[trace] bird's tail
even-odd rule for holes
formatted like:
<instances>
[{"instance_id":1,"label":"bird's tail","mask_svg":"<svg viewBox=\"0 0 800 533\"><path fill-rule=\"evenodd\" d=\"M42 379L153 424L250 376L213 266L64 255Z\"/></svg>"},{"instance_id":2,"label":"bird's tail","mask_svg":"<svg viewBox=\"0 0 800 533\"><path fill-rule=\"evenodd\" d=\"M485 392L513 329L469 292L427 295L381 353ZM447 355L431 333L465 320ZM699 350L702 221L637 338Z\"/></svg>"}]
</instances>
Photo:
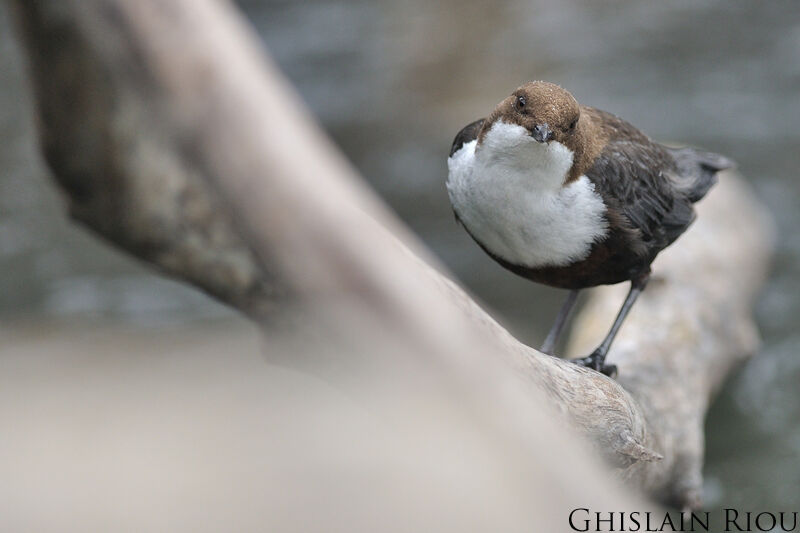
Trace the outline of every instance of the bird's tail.
<instances>
[{"instance_id":1,"label":"bird's tail","mask_svg":"<svg viewBox=\"0 0 800 533\"><path fill-rule=\"evenodd\" d=\"M690 202L694 203L702 199L717 181L717 172L735 167L735 162L721 155L688 147L671 150L678 169L678 176L672 176L676 188L682 192Z\"/></svg>"}]
</instances>

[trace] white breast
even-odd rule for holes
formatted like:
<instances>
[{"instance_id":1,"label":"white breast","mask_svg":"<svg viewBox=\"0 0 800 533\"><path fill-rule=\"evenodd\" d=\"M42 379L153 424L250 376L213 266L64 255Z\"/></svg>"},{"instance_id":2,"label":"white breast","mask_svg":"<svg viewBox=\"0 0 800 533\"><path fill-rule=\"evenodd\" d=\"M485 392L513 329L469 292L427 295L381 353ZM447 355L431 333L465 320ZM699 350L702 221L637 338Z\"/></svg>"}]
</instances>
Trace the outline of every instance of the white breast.
<instances>
[{"instance_id":1,"label":"white breast","mask_svg":"<svg viewBox=\"0 0 800 533\"><path fill-rule=\"evenodd\" d=\"M572 165L573 153L558 142L538 143L520 126L497 122L487 133L476 153L476 140L466 144L448 159L449 174L447 185L450 199L459 218L471 234L492 253L511 263L527 267L564 266L586 258L593 243L602 240L608 230L604 215L605 205L586 175L563 187L566 175Z\"/></svg>"}]
</instances>

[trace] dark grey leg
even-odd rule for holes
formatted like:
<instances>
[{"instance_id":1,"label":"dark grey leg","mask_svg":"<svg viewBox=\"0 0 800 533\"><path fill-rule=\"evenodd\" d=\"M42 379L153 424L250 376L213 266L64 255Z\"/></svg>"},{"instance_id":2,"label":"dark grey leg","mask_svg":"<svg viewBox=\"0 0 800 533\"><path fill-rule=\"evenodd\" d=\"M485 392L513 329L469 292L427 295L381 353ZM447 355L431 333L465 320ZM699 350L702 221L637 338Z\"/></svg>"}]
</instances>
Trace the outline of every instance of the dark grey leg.
<instances>
[{"instance_id":1,"label":"dark grey leg","mask_svg":"<svg viewBox=\"0 0 800 533\"><path fill-rule=\"evenodd\" d=\"M644 289L649 279L649 271L632 280L630 290L610 330L604 340L592 354L584 358L572 360L574 363L591 368L609 376L614 377L618 371L616 365L605 365L604 361L610 347L617 333L637 298Z\"/></svg>"},{"instance_id":2,"label":"dark grey leg","mask_svg":"<svg viewBox=\"0 0 800 533\"><path fill-rule=\"evenodd\" d=\"M552 356L553 351L568 320L569 316L575 305L580 290L576 289L570 291L558 314L556 319L539 351Z\"/></svg>"}]
</instances>

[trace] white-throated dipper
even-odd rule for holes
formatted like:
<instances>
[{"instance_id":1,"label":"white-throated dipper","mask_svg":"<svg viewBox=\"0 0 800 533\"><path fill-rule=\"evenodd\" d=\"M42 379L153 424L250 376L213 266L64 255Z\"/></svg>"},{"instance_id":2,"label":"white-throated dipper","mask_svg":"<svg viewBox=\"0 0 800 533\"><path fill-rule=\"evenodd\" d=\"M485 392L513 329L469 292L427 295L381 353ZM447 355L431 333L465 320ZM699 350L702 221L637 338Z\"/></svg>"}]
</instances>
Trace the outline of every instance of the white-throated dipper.
<instances>
[{"instance_id":1,"label":"white-throated dipper","mask_svg":"<svg viewBox=\"0 0 800 533\"><path fill-rule=\"evenodd\" d=\"M569 92L551 83L536 81L520 86L485 118L468 124L457 135L450 151L447 188L457 219L483 250L508 270L531 280L571 291L541 349L551 354L581 288L631 281L630 290L606 338L591 355L574 361L609 375L616 374L616 367L604 363L609 348L628 312L650 277L650 266L658 253L677 239L695 219L693 204L702 198L715 182L717 173L733 165L726 157L690 148L672 148L656 143L629 123L609 113L579 104Z\"/></svg>"}]
</instances>

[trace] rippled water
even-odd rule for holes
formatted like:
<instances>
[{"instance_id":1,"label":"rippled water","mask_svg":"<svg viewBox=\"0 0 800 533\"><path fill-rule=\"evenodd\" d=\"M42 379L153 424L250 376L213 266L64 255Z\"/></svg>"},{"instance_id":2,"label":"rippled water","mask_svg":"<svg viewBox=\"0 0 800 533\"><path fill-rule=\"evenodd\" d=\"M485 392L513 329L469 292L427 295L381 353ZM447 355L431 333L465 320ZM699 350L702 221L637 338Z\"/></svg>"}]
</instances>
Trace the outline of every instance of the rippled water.
<instances>
[{"instance_id":1,"label":"rippled water","mask_svg":"<svg viewBox=\"0 0 800 533\"><path fill-rule=\"evenodd\" d=\"M335 140L378 192L470 289L523 340L539 343L563 294L513 277L490 261L454 223L444 188L445 160L452 138L461 126L482 115L520 83L532 79L548 79L566 87L581 101L622 115L656 138L692 143L732 156L777 217L781 237L773 275L756 310L764 337L763 350L730 383L710 413L708 427L707 497L712 505L781 509L800 506L800 232L800 192L796 175L800 160L800 12L795 1L555 2L496 1L483 3L410 1L247 1L240 2L275 58ZM4 14L0 14L0 316L89 318L99 316L146 323L224 315L226 311L196 293L155 276L64 222L63 210L32 147L30 113L18 57L10 39Z\"/></svg>"}]
</instances>

